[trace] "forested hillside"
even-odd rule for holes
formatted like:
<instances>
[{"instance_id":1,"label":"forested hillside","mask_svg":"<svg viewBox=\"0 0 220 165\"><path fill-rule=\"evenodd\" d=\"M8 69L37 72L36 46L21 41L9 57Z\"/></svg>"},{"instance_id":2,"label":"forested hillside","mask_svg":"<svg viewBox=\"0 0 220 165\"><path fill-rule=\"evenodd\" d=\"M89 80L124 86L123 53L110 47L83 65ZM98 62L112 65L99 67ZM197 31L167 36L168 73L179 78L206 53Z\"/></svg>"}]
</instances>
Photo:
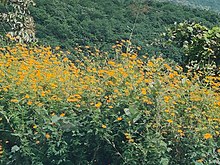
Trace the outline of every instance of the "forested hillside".
<instances>
[{"instance_id":1,"label":"forested hillside","mask_svg":"<svg viewBox=\"0 0 220 165\"><path fill-rule=\"evenodd\" d=\"M143 47L150 51L150 49L157 50L158 48L147 47L152 41L153 39L158 38L160 33L164 32L165 28L171 25L175 22L182 22L183 20L187 20L201 22L209 27L214 25L218 25L220 21L220 17L213 13L196 9L191 9L187 7L175 5L171 3L164 3L148 1L144 1L143 3L136 1L124 1L114 0L110 1L102 0L74 0L62 1L56 0L52 1L44 0L36 0L36 7L31 10L33 16L36 22L37 37L44 43L52 45L60 45L64 48L70 48L79 45L95 45L99 48L108 47L113 44L118 40L125 39L130 39L135 44Z\"/></svg>"},{"instance_id":2,"label":"forested hillside","mask_svg":"<svg viewBox=\"0 0 220 165\"><path fill-rule=\"evenodd\" d=\"M174 2L185 5L190 5L188 6L196 7L208 10L214 10L212 11L220 12L220 1L218 0L162 0L160 1Z\"/></svg>"},{"instance_id":3,"label":"forested hillside","mask_svg":"<svg viewBox=\"0 0 220 165\"><path fill-rule=\"evenodd\" d=\"M181 22L185 20L200 22L209 27L220 24L220 18L217 14L210 12L197 9L191 9L185 6L175 5L173 3L149 1L127 1L111 0L113 1L98 0L94 1L90 0L74 0L62 1L56 0L52 1L44 0L36 0L36 6L31 9L31 15L33 16L36 23L36 30L39 41L45 44L53 46L59 45L65 49L70 49L79 45L94 45L100 49L107 48L112 45L118 40L127 39L131 39L132 43L143 47L149 52L153 53L157 52L161 48L150 46L152 41L158 38L160 34L165 31L165 27L168 27L175 22ZM8 10L1 6L1 10ZM5 27L0 30L3 32Z\"/></svg>"}]
</instances>

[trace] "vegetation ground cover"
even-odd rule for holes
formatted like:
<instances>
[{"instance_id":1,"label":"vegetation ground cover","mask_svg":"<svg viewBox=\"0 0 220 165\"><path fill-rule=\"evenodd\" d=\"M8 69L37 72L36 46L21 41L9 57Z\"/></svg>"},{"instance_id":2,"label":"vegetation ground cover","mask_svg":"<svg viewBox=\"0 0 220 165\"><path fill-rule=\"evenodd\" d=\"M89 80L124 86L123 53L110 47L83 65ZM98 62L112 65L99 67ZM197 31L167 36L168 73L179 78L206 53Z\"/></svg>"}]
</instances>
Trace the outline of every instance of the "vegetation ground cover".
<instances>
[{"instance_id":1,"label":"vegetation ground cover","mask_svg":"<svg viewBox=\"0 0 220 165\"><path fill-rule=\"evenodd\" d=\"M124 45L130 45L128 40L114 46L115 54L114 58L108 53L101 54L99 50L88 47L78 48L76 54L67 54L72 59L72 63L64 53L57 48L53 50L49 47L28 47L19 44L1 49L1 73L1 96L1 132L4 133L1 140L4 149L4 153L1 162L11 164L18 164L22 162L26 164L45 164L49 162L53 164L133 164L188 164L195 163L214 164L219 161L219 109L220 105L219 84L219 77L208 76L201 82L199 74L183 73L182 68L177 65L170 64L161 58L148 58L147 63L137 57L138 48L131 52L123 53L120 48Z\"/></svg>"},{"instance_id":2,"label":"vegetation ground cover","mask_svg":"<svg viewBox=\"0 0 220 165\"><path fill-rule=\"evenodd\" d=\"M15 165L42 165L46 164L57 165L79 164L104 165L110 164L139 165L174 165L178 164L215 165L220 163L220 134L219 130L220 122L220 80L219 71L220 29L216 15L208 12L207 16L201 18L199 10L194 10L193 16L199 11L198 20L203 20L206 26L190 21L175 24L150 46L175 54L150 54L145 45L135 46L138 42L142 43L141 35L135 31L141 21L137 16L151 15L147 7L157 6L164 8L175 10L177 6L173 6L169 3L157 3L152 1L136 4L133 0L127 1L120 0L107 2L101 1L81 1L73 1L80 11L76 20L85 20L85 24L97 17L96 22L103 23L102 17L106 21L112 18L114 23L119 18L125 21L133 18L133 27L128 31L124 29L127 35L124 36L116 31L110 35L118 34L111 40L100 35L101 40L92 40L97 33L87 33L88 30L96 30L95 26L89 26L88 29L79 33L73 33L64 28L70 34L89 36L87 41L69 50L63 49L68 42L63 45L51 47L46 44L40 38L40 42L35 42L33 21L28 8L32 0L21 0L17 1L7 1L12 11L5 15L1 13L0 18L8 24L9 32L0 37L0 47L0 164ZM116 8L120 11L119 17L114 17L114 13L110 18L102 12L98 13L95 7L98 3ZM58 35L66 36L67 32L62 34L60 25L56 27L59 33L52 28L53 35L48 34L49 38ZM70 19L59 9L61 18L54 14L61 24ZM104 27L97 32L106 36L110 34ZM99 43L104 42L108 46L104 49L100 49ZM48 2L41 1L44 5L58 3L58 1ZM64 1L65 9L74 9ZM38 8L44 16L48 16L43 9ZM136 44L132 43L138 35L140 37ZM160 28L160 19L156 23L156 27ZM120 41L114 40L120 36L124 39ZM48 6L51 12L59 12ZM78 39L77 35L75 40L70 42L75 44ZM51 45L60 44L54 40ZM151 18L160 18L157 14ZM136 12L137 6L141 13ZM123 15L128 11L128 17ZM175 47L179 51L172 51ZM178 56L177 52L181 52Z\"/></svg>"}]
</instances>

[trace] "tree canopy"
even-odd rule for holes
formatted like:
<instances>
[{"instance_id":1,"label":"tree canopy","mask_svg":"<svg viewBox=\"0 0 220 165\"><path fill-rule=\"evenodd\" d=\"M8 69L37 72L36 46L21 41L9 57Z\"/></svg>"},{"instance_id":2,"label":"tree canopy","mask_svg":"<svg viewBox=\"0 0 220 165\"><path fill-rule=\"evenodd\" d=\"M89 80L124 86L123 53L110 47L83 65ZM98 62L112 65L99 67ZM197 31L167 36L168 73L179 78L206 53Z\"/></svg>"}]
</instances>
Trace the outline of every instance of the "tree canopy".
<instances>
[{"instance_id":1,"label":"tree canopy","mask_svg":"<svg viewBox=\"0 0 220 165\"><path fill-rule=\"evenodd\" d=\"M118 40L131 38L131 41L135 44L141 46L149 51L152 50L157 51L158 48L154 48L150 45L152 40L159 37L159 34L163 32L167 26L173 25L174 22L181 22L184 20L188 20L200 22L209 27L219 24L220 20L220 17L214 13L197 9L191 9L187 7L175 5L171 3L164 3L152 1L146 1L142 2L136 1L122 1L116 0L112 1L98 0L94 1L88 0L76 0L62 1L56 0L52 1L44 0L35 0L37 6L30 9L36 23L36 28L37 36L43 43L54 46L57 45L61 45L61 47L69 49L78 45L94 45L102 49L113 44Z\"/></svg>"}]
</instances>

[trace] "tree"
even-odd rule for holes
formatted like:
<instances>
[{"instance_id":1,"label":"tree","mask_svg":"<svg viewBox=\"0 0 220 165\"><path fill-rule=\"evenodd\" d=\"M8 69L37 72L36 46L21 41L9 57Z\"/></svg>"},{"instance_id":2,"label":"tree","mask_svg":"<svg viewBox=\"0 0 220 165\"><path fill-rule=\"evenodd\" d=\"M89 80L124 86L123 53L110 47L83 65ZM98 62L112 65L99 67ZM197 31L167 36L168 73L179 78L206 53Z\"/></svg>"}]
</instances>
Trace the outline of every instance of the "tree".
<instances>
[{"instance_id":1,"label":"tree","mask_svg":"<svg viewBox=\"0 0 220 165\"><path fill-rule=\"evenodd\" d=\"M12 10L7 13L0 13L0 21L5 22L10 25L11 31L7 33L12 37L15 41L23 43L28 43L37 41L36 37L35 36L35 27L33 17L30 15L29 6L34 5L36 5L35 4L33 0L1 0L0 2L8 5L12 7Z\"/></svg>"},{"instance_id":2,"label":"tree","mask_svg":"<svg viewBox=\"0 0 220 165\"><path fill-rule=\"evenodd\" d=\"M186 22L177 24L176 25L169 29L166 35L168 42L182 49L184 53L182 65L186 68L195 70L196 71L205 71L209 73L217 73L219 69L220 65L220 27L207 28L207 27L197 23L193 22Z\"/></svg>"}]
</instances>

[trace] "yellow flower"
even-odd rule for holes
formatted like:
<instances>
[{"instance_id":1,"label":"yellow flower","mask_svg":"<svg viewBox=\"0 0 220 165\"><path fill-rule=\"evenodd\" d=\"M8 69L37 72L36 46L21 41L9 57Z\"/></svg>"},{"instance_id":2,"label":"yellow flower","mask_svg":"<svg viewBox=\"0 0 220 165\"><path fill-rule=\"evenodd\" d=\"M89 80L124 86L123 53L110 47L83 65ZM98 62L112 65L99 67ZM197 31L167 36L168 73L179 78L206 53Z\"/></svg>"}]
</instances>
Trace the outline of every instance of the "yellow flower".
<instances>
[{"instance_id":1,"label":"yellow flower","mask_svg":"<svg viewBox=\"0 0 220 165\"><path fill-rule=\"evenodd\" d=\"M51 116L55 116L56 115L53 111L53 113L51 113Z\"/></svg>"},{"instance_id":2,"label":"yellow flower","mask_svg":"<svg viewBox=\"0 0 220 165\"><path fill-rule=\"evenodd\" d=\"M25 96L26 99L29 99L30 97L27 93Z\"/></svg>"},{"instance_id":3,"label":"yellow flower","mask_svg":"<svg viewBox=\"0 0 220 165\"><path fill-rule=\"evenodd\" d=\"M131 135L128 133L124 133L126 139L131 139Z\"/></svg>"},{"instance_id":4,"label":"yellow flower","mask_svg":"<svg viewBox=\"0 0 220 165\"><path fill-rule=\"evenodd\" d=\"M141 49L140 45L138 48L137 46L137 50L141 50Z\"/></svg>"},{"instance_id":5,"label":"yellow flower","mask_svg":"<svg viewBox=\"0 0 220 165\"><path fill-rule=\"evenodd\" d=\"M113 49L116 48L116 45L113 45L112 47Z\"/></svg>"},{"instance_id":6,"label":"yellow flower","mask_svg":"<svg viewBox=\"0 0 220 165\"><path fill-rule=\"evenodd\" d=\"M126 53L122 53L121 56L126 57L128 56Z\"/></svg>"},{"instance_id":7,"label":"yellow flower","mask_svg":"<svg viewBox=\"0 0 220 165\"><path fill-rule=\"evenodd\" d=\"M163 111L167 112L165 113L167 113L171 112L167 109Z\"/></svg>"},{"instance_id":8,"label":"yellow flower","mask_svg":"<svg viewBox=\"0 0 220 165\"><path fill-rule=\"evenodd\" d=\"M122 117L118 117L117 120L120 121L122 120Z\"/></svg>"},{"instance_id":9,"label":"yellow flower","mask_svg":"<svg viewBox=\"0 0 220 165\"><path fill-rule=\"evenodd\" d=\"M20 101L16 99L11 99L10 101L14 103L18 103Z\"/></svg>"},{"instance_id":10,"label":"yellow flower","mask_svg":"<svg viewBox=\"0 0 220 165\"><path fill-rule=\"evenodd\" d=\"M150 61L148 61L147 66L149 67L153 67L154 65L154 63Z\"/></svg>"},{"instance_id":11,"label":"yellow flower","mask_svg":"<svg viewBox=\"0 0 220 165\"><path fill-rule=\"evenodd\" d=\"M218 151L216 152L220 153L220 148L216 150Z\"/></svg>"},{"instance_id":12,"label":"yellow flower","mask_svg":"<svg viewBox=\"0 0 220 165\"><path fill-rule=\"evenodd\" d=\"M170 98L170 96L164 96L164 100L167 104L169 102Z\"/></svg>"},{"instance_id":13,"label":"yellow flower","mask_svg":"<svg viewBox=\"0 0 220 165\"><path fill-rule=\"evenodd\" d=\"M50 134L48 133L47 132L45 136L47 140L48 139L50 138Z\"/></svg>"},{"instance_id":14,"label":"yellow flower","mask_svg":"<svg viewBox=\"0 0 220 165\"><path fill-rule=\"evenodd\" d=\"M59 50L61 48L58 46L54 48L56 49L54 50Z\"/></svg>"},{"instance_id":15,"label":"yellow flower","mask_svg":"<svg viewBox=\"0 0 220 165\"><path fill-rule=\"evenodd\" d=\"M102 104L103 103L99 102L96 104L95 105L96 108L100 108Z\"/></svg>"},{"instance_id":16,"label":"yellow flower","mask_svg":"<svg viewBox=\"0 0 220 165\"><path fill-rule=\"evenodd\" d=\"M168 64L164 64L164 67L168 70L172 70L172 69Z\"/></svg>"},{"instance_id":17,"label":"yellow flower","mask_svg":"<svg viewBox=\"0 0 220 165\"><path fill-rule=\"evenodd\" d=\"M134 141L134 140L130 134L128 133L124 133L125 137L128 141L128 142L133 143Z\"/></svg>"},{"instance_id":18,"label":"yellow flower","mask_svg":"<svg viewBox=\"0 0 220 165\"><path fill-rule=\"evenodd\" d=\"M130 56L131 61L132 60L135 60L137 57L137 55L134 55Z\"/></svg>"},{"instance_id":19,"label":"yellow flower","mask_svg":"<svg viewBox=\"0 0 220 165\"><path fill-rule=\"evenodd\" d=\"M202 163L203 161L203 159L198 159L197 161L198 163Z\"/></svg>"},{"instance_id":20,"label":"yellow flower","mask_svg":"<svg viewBox=\"0 0 220 165\"><path fill-rule=\"evenodd\" d=\"M37 125L34 125L33 128L36 129L37 127Z\"/></svg>"},{"instance_id":21,"label":"yellow flower","mask_svg":"<svg viewBox=\"0 0 220 165\"><path fill-rule=\"evenodd\" d=\"M70 102L75 102L79 101L79 99L74 97L75 96L69 96L71 97L67 98L67 101Z\"/></svg>"},{"instance_id":22,"label":"yellow flower","mask_svg":"<svg viewBox=\"0 0 220 165\"><path fill-rule=\"evenodd\" d=\"M108 64L114 66L115 66L115 62L111 61L108 61Z\"/></svg>"},{"instance_id":23,"label":"yellow flower","mask_svg":"<svg viewBox=\"0 0 220 165\"><path fill-rule=\"evenodd\" d=\"M81 106L82 105L79 104L75 105L76 107L80 108Z\"/></svg>"},{"instance_id":24,"label":"yellow flower","mask_svg":"<svg viewBox=\"0 0 220 165\"><path fill-rule=\"evenodd\" d=\"M208 139L212 138L212 135L210 133L206 133L206 135L205 133L203 137L206 139Z\"/></svg>"},{"instance_id":25,"label":"yellow flower","mask_svg":"<svg viewBox=\"0 0 220 165\"><path fill-rule=\"evenodd\" d=\"M102 124L102 128L106 129L108 127L106 125Z\"/></svg>"},{"instance_id":26,"label":"yellow flower","mask_svg":"<svg viewBox=\"0 0 220 165\"><path fill-rule=\"evenodd\" d=\"M144 96L145 95L147 94L146 90L147 89L143 88L142 87L141 92Z\"/></svg>"},{"instance_id":27,"label":"yellow flower","mask_svg":"<svg viewBox=\"0 0 220 165\"><path fill-rule=\"evenodd\" d=\"M197 162L202 163L203 161L203 159L198 159Z\"/></svg>"},{"instance_id":28,"label":"yellow flower","mask_svg":"<svg viewBox=\"0 0 220 165\"><path fill-rule=\"evenodd\" d=\"M173 120L170 119L165 121L169 122L167 123L173 123Z\"/></svg>"}]
</instances>

